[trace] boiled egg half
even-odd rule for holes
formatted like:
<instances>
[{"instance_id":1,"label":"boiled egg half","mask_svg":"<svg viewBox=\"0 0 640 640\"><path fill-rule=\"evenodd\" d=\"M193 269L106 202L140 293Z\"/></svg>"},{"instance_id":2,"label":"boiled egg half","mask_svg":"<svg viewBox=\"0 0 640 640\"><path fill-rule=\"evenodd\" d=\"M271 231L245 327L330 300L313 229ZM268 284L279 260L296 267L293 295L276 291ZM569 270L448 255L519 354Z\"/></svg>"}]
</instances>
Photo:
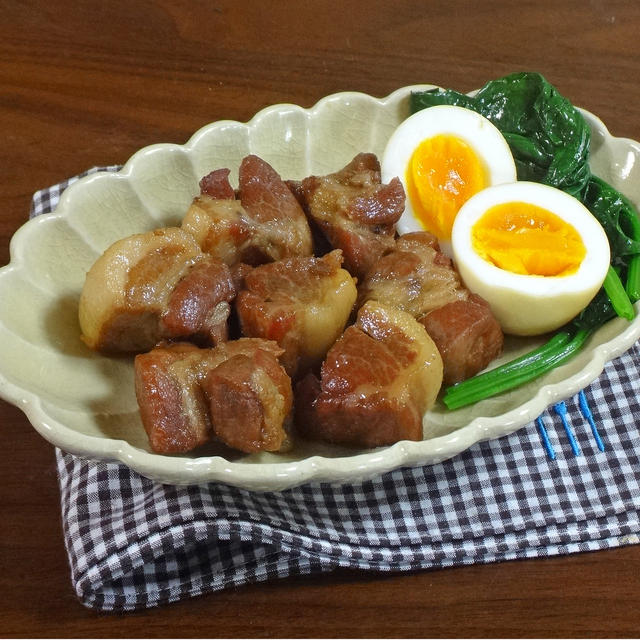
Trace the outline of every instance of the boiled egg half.
<instances>
[{"instance_id":1,"label":"boiled egg half","mask_svg":"<svg viewBox=\"0 0 640 640\"><path fill-rule=\"evenodd\" d=\"M400 233L427 230L438 238L442 250L450 255L450 243L452 226L460 207L473 195L487 187L516 181L516 167L508 144L498 129L487 119L474 111L457 106L439 105L418 111L402 122L390 137L383 154L381 165L382 182L386 183L396 176L402 181L406 195L405 210L397 226Z\"/></svg>"},{"instance_id":2,"label":"boiled egg half","mask_svg":"<svg viewBox=\"0 0 640 640\"><path fill-rule=\"evenodd\" d=\"M487 188L473 196L460 208L452 229L452 248L454 262L467 288L485 298L506 334L535 335L554 330L571 320L592 300L604 281L610 262L610 250L608 240L602 226L581 202L562 191L542 184L522 181Z\"/></svg>"}]
</instances>

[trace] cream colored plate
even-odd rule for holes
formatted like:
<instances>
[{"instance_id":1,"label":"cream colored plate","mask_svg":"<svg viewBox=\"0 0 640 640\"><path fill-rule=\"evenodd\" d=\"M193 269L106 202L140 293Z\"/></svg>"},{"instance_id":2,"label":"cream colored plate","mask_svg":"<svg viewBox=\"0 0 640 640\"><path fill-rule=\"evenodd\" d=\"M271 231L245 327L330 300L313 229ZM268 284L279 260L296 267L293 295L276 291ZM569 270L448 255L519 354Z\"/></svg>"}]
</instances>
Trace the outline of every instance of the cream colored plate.
<instances>
[{"instance_id":1,"label":"cream colored plate","mask_svg":"<svg viewBox=\"0 0 640 640\"><path fill-rule=\"evenodd\" d=\"M132 359L108 358L91 352L80 343L76 309L86 270L114 240L159 226L179 223L198 187L199 178L214 168L229 167L234 175L242 157L252 152L265 158L286 179L336 171L363 150L381 155L390 133L407 114L410 90L430 88L422 85L400 89L382 100L358 93L344 93L328 96L310 109L284 104L264 109L248 123L222 121L204 127L185 145L160 144L145 148L134 155L120 172L97 174L84 178L66 190L55 212L30 221L17 231L11 243L11 263L0 271L0 396L22 408L38 432L56 446L84 457L120 461L145 476L171 484L223 482L254 490L278 490L312 481L342 483L370 478L397 467L436 463L453 456L482 440L503 436L530 422L552 403L572 395L599 376L606 362L626 351L640 336L640 317L630 323L618 318L600 329L577 357L544 377L517 390L451 413L439 405L424 417L424 442L402 442L384 449L355 451L303 442L287 455L265 454L224 458L214 447L201 457L183 456L170 457L151 454L139 417L133 389ZM593 130L592 169L640 206L640 144L611 136L598 118L583 112ZM515 340L508 343L503 361L535 344Z\"/></svg>"}]
</instances>

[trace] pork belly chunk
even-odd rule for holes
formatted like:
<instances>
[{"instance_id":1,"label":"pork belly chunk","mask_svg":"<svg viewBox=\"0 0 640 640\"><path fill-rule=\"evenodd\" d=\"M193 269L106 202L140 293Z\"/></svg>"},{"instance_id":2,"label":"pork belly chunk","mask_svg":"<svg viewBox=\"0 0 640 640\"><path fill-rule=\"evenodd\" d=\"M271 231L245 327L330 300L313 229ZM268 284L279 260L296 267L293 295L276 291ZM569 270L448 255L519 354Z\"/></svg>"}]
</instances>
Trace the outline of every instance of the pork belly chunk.
<instances>
[{"instance_id":1,"label":"pork belly chunk","mask_svg":"<svg viewBox=\"0 0 640 640\"><path fill-rule=\"evenodd\" d=\"M239 187L237 192L229 185L229 169L218 169L203 177L200 183L201 194L194 199L182 222L182 228L194 236L202 250L231 266L240 263L255 265L294 256L307 256L312 254L313 246L310 229L304 213L296 198L271 165L253 154L243 159L239 168Z\"/></svg>"},{"instance_id":2,"label":"pork belly chunk","mask_svg":"<svg viewBox=\"0 0 640 640\"><path fill-rule=\"evenodd\" d=\"M303 210L299 203L286 184L269 164L255 155L249 155L242 160L239 170L239 192L242 205L259 229L256 240L259 249L271 260L275 261L296 256L310 256L313 252L313 247L310 228Z\"/></svg>"},{"instance_id":3,"label":"pork belly chunk","mask_svg":"<svg viewBox=\"0 0 640 640\"><path fill-rule=\"evenodd\" d=\"M311 439L355 447L374 447L392 444L401 440L421 440L423 436L422 423L424 414L434 403L442 382L442 360L438 350L424 328L410 315L396 308L368 301L359 311L356 323L348 328L329 351L321 369L320 380L311 372L298 385L296 391L296 425L301 434Z\"/></svg>"},{"instance_id":4,"label":"pork belly chunk","mask_svg":"<svg viewBox=\"0 0 640 640\"><path fill-rule=\"evenodd\" d=\"M187 344L175 344L153 349L147 353L138 355L134 360L135 390L143 425L147 433L152 451L162 454L169 454L187 452L203 444L211 438L212 432L206 399L201 388L202 371L207 369L205 362L211 355L209 351Z\"/></svg>"},{"instance_id":5,"label":"pork belly chunk","mask_svg":"<svg viewBox=\"0 0 640 640\"><path fill-rule=\"evenodd\" d=\"M486 302L466 288L449 258L440 252L436 238L428 232L416 232L403 235L396 240L394 248L379 259L359 286L359 305L374 299L386 305L392 305L409 313L423 324L439 349L443 360L445 384L453 384L474 375L483 369L501 353L503 344L503 331Z\"/></svg>"},{"instance_id":6,"label":"pork belly chunk","mask_svg":"<svg viewBox=\"0 0 640 640\"><path fill-rule=\"evenodd\" d=\"M170 294L166 308L160 316L160 333L163 339L182 339L189 337L200 344L215 345L228 339L228 321L231 311L231 304L236 294L236 289L231 271L227 265L209 256L205 256L191 267Z\"/></svg>"},{"instance_id":7,"label":"pork belly chunk","mask_svg":"<svg viewBox=\"0 0 640 640\"><path fill-rule=\"evenodd\" d=\"M331 346L342 333L352 311L357 295L356 285L350 274L341 268L342 254L338 249L322 257L293 258L259 266L245 276L244 283L245 289L239 292L236 302L236 308L242 332L246 336L275 340L285 351L281 359L290 376L295 377L320 363Z\"/></svg>"},{"instance_id":8,"label":"pork belly chunk","mask_svg":"<svg viewBox=\"0 0 640 640\"><path fill-rule=\"evenodd\" d=\"M211 420L215 435L228 446L247 453L266 451L274 452L289 448L288 430L292 417L293 393L290 379L273 352L258 348L253 354L239 354L231 357L209 372L203 385L205 395L208 400Z\"/></svg>"},{"instance_id":9,"label":"pork belly chunk","mask_svg":"<svg viewBox=\"0 0 640 640\"><path fill-rule=\"evenodd\" d=\"M436 237L427 232L415 232L399 236L391 248L373 265L359 285L359 305L369 300L376 300L387 305L392 305L410 314L415 318L420 318L433 310L453 301L466 299L469 295L450 259L440 252Z\"/></svg>"},{"instance_id":10,"label":"pork belly chunk","mask_svg":"<svg viewBox=\"0 0 640 640\"><path fill-rule=\"evenodd\" d=\"M159 341L165 339L195 339L207 344L214 344L227 339L227 321L236 292L228 266L203 253L191 235L178 228L165 228L127 237L114 243L94 263L87 274L79 304L79 319L83 341L92 349L108 353L144 351L150 349Z\"/></svg>"},{"instance_id":11,"label":"pork belly chunk","mask_svg":"<svg viewBox=\"0 0 640 640\"><path fill-rule=\"evenodd\" d=\"M135 389L143 425L148 435L151 448L155 453L172 454L188 452L215 437L234 449L250 453L263 450L278 451L287 445L293 395L290 380L278 360L281 350L275 343L258 339L241 338L209 349L198 348L193 345L176 343L157 347L147 353L137 355L134 362L135 376Z\"/></svg>"},{"instance_id":12,"label":"pork belly chunk","mask_svg":"<svg viewBox=\"0 0 640 640\"><path fill-rule=\"evenodd\" d=\"M502 351L504 336L499 324L486 301L476 294L470 294L466 300L456 300L430 312L420 320L440 351L444 365L444 383L450 385L465 380L486 368Z\"/></svg>"},{"instance_id":13,"label":"pork belly chunk","mask_svg":"<svg viewBox=\"0 0 640 640\"><path fill-rule=\"evenodd\" d=\"M239 200L215 198L203 193L194 199L182 222L182 229L191 234L203 251L230 266L243 262L257 264L267 260L255 243L256 227L243 208Z\"/></svg>"},{"instance_id":14,"label":"pork belly chunk","mask_svg":"<svg viewBox=\"0 0 640 640\"><path fill-rule=\"evenodd\" d=\"M396 178L386 185L381 183L379 162L374 154L360 153L340 171L326 176L311 176L299 182L289 182L289 187L303 205L305 212L326 237L332 247L343 250L345 269L358 278L362 278L382 254L394 246L395 225L404 210L405 194L400 180Z\"/></svg>"}]
</instances>

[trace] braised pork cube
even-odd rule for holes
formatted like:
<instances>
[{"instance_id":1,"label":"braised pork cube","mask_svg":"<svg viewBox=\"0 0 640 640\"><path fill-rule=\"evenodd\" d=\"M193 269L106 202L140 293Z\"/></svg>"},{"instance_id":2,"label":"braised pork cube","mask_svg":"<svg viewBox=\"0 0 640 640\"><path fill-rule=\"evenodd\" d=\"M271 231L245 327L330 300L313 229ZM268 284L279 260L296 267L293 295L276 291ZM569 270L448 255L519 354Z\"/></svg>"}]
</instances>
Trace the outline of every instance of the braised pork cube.
<instances>
[{"instance_id":1,"label":"braised pork cube","mask_svg":"<svg viewBox=\"0 0 640 640\"><path fill-rule=\"evenodd\" d=\"M214 198L203 193L194 199L182 222L182 229L190 233L204 252L231 266L243 262L257 264L264 260L264 256L255 246L256 225L250 219L243 208L239 200Z\"/></svg>"},{"instance_id":2,"label":"braised pork cube","mask_svg":"<svg viewBox=\"0 0 640 640\"><path fill-rule=\"evenodd\" d=\"M187 344L173 344L157 347L147 353L136 356L134 363L135 375L135 389L143 425L148 435L151 448L154 452L164 454L184 453L202 445L215 436L227 445L244 452L278 451L288 443L288 427L291 420L292 393L290 380L278 360L281 350L275 343L257 339L240 339L220 344L214 348L203 349Z\"/></svg>"},{"instance_id":3,"label":"braised pork cube","mask_svg":"<svg viewBox=\"0 0 640 640\"><path fill-rule=\"evenodd\" d=\"M311 232L302 208L286 184L269 164L255 155L249 155L243 159L239 168L239 186L237 193L229 184L229 169L219 169L202 178L200 182L201 194L195 198L182 223L182 228L193 235L203 251L230 265L242 262L253 265L295 256L309 256L313 251Z\"/></svg>"},{"instance_id":4,"label":"braised pork cube","mask_svg":"<svg viewBox=\"0 0 640 640\"><path fill-rule=\"evenodd\" d=\"M440 351L444 365L444 382L451 385L478 373L500 354L503 344L503 333L499 324L486 302L478 296L471 294L462 282L450 259L440 252L436 237L426 232L416 232L403 235L396 240L394 249L383 255L369 272L359 287L359 305L371 299L397 307L409 313L424 325Z\"/></svg>"},{"instance_id":5,"label":"braised pork cube","mask_svg":"<svg viewBox=\"0 0 640 640\"><path fill-rule=\"evenodd\" d=\"M361 153L340 171L326 176L311 176L299 182L288 182L292 191L303 204L305 211L314 224L318 226L333 248L338 248L343 251L345 268L354 276L362 278L382 254L394 246L395 224L404 210L405 194L400 180L395 178L387 184L381 184L379 161L374 154Z\"/></svg>"},{"instance_id":6,"label":"braised pork cube","mask_svg":"<svg viewBox=\"0 0 640 640\"><path fill-rule=\"evenodd\" d=\"M504 337L502 329L486 301L478 295L470 294L466 300L457 300L446 304L430 312L419 320L426 329L441 353L444 365L443 382L449 385L465 380L486 368L502 351Z\"/></svg>"},{"instance_id":7,"label":"braised pork cube","mask_svg":"<svg viewBox=\"0 0 640 640\"><path fill-rule=\"evenodd\" d=\"M288 448L288 431L292 417L293 395L291 380L273 352L258 348L253 354L239 354L231 357L209 372L204 382L204 391L209 403L210 415L215 435L229 447L248 453L263 451L275 452Z\"/></svg>"},{"instance_id":8,"label":"braised pork cube","mask_svg":"<svg viewBox=\"0 0 640 640\"><path fill-rule=\"evenodd\" d=\"M421 318L429 312L455 300L465 300L469 295L451 261L447 256L440 252L436 237L427 232L414 232L398 237L391 249L376 262L359 285L359 305L371 299L397 307L417 318Z\"/></svg>"},{"instance_id":9,"label":"braised pork cube","mask_svg":"<svg viewBox=\"0 0 640 640\"><path fill-rule=\"evenodd\" d=\"M94 263L87 274L79 304L79 319L83 341L92 349L109 353L145 351L151 348L162 339L196 339L208 344L215 344L227 338L227 320L236 291L228 267L202 252L192 236L178 228L166 228L126 237L114 243Z\"/></svg>"},{"instance_id":10,"label":"braised pork cube","mask_svg":"<svg viewBox=\"0 0 640 640\"><path fill-rule=\"evenodd\" d=\"M374 447L392 444L401 440L421 440L423 436L423 415L434 403L442 382L442 361L438 350L424 328L410 315L396 308L369 301L359 310L356 323L348 328L329 351L321 369L320 380L311 372L296 387L296 425L301 434L311 439L355 447Z\"/></svg>"},{"instance_id":11,"label":"braised pork cube","mask_svg":"<svg viewBox=\"0 0 640 640\"><path fill-rule=\"evenodd\" d=\"M236 294L236 289L231 271L227 265L209 256L205 256L189 269L170 294L166 308L160 316L160 333L163 339L184 339L188 337L202 344L215 345L228 340L228 321L231 311L231 304Z\"/></svg>"},{"instance_id":12,"label":"braised pork cube","mask_svg":"<svg viewBox=\"0 0 640 640\"><path fill-rule=\"evenodd\" d=\"M148 436L152 451L162 454L184 453L206 443L212 436L211 422L209 417L207 403L201 388L202 369L206 370L205 359L210 355L210 351L198 348L193 345L176 344L164 347L157 347L146 353L136 356L134 363L136 397L139 406L142 423Z\"/></svg>"},{"instance_id":13,"label":"braised pork cube","mask_svg":"<svg viewBox=\"0 0 640 640\"><path fill-rule=\"evenodd\" d=\"M239 170L239 192L242 205L259 230L256 242L258 247L270 260L275 261L294 256L310 256L313 252L311 233L306 217L299 203L286 184L269 164L255 155L249 155L242 160Z\"/></svg>"},{"instance_id":14,"label":"braised pork cube","mask_svg":"<svg viewBox=\"0 0 640 640\"><path fill-rule=\"evenodd\" d=\"M290 376L294 377L320 363L330 347L341 334L353 309L357 294L354 278L342 267L342 251L335 250L322 257L291 258L259 266L247 274L244 279L244 290L239 292L236 302L236 308L242 332L246 336L275 340L285 350L281 360Z\"/></svg>"}]
</instances>

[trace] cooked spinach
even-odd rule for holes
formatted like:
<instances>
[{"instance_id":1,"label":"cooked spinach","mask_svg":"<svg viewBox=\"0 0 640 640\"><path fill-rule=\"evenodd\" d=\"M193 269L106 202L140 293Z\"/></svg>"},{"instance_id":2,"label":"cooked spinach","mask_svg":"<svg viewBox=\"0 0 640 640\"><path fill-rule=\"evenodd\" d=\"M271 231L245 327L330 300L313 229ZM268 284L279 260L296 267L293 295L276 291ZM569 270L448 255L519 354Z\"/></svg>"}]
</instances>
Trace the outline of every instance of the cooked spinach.
<instances>
[{"instance_id":1,"label":"cooked spinach","mask_svg":"<svg viewBox=\"0 0 640 640\"><path fill-rule=\"evenodd\" d=\"M590 129L582 114L539 73L520 72L489 82L472 96L446 89L413 92L410 97L410 112L414 113L422 109L441 104L461 106L476 111L492 122L501 132L509 144L516 164L518 179L540 182L563 190L579 199L599 221L608 237L611 250L611 264L605 284L587 307L557 335L571 336L572 348L560 359L554 358L552 366L556 366L582 347L590 332L619 314L630 319L634 311L630 303L640 299L640 221L634 205L611 185L592 173L589 164ZM445 390L445 403L452 408L498 393L501 389L486 386L483 377L486 373ZM523 366L518 362L509 363L504 367L515 366L520 373L517 379L507 376L510 388L547 371L545 351L542 355L535 351L523 357L535 360L533 365L527 365L528 379L522 372ZM475 391L478 384L482 393L466 396L466 392ZM464 399L456 405L458 396Z\"/></svg>"},{"instance_id":2,"label":"cooked spinach","mask_svg":"<svg viewBox=\"0 0 640 640\"><path fill-rule=\"evenodd\" d=\"M587 185L582 201L602 225L608 237L612 253L616 257L628 257L640 253L640 221L633 205L626 197L599 177L592 175Z\"/></svg>"}]
</instances>

